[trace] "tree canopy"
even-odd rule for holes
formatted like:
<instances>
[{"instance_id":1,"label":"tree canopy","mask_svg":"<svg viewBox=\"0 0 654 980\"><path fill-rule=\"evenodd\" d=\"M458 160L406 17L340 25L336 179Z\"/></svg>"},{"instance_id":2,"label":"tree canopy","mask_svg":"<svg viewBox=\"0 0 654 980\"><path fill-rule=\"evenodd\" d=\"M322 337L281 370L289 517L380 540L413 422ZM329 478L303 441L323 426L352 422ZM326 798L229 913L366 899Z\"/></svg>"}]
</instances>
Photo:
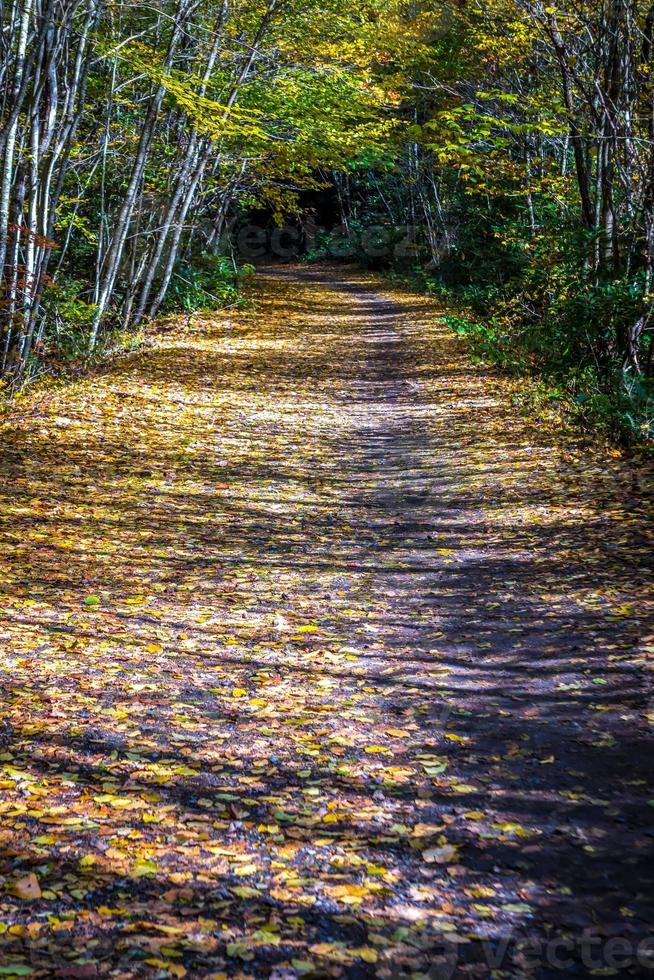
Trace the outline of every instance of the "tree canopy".
<instances>
[{"instance_id":1,"label":"tree canopy","mask_svg":"<svg viewBox=\"0 0 654 980\"><path fill-rule=\"evenodd\" d=\"M1 6L0 234L2 373L11 380L35 371L46 353L92 350L119 329L134 328L163 309L232 296L230 256L221 255L225 226L257 205L278 220L301 209L301 191L336 185L342 222L355 246L361 231L385 223L402 238L402 225L417 229L408 260L399 263L432 290L453 291L472 315L457 322L484 350L557 373L581 400L617 399L635 434L648 434L651 423L654 130L652 47L654 7L640 0L606 0L548 5L530 0L487 0L473 3L352 0L166 0L157 4L96 0L14 0Z\"/></svg>"}]
</instances>

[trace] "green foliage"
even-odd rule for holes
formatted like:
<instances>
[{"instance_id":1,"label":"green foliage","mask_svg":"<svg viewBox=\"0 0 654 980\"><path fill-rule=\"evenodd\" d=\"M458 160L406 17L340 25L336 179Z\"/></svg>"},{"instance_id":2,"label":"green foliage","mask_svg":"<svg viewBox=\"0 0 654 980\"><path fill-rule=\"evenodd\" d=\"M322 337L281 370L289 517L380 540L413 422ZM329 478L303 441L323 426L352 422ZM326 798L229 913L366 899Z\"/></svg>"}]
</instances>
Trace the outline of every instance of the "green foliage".
<instances>
[{"instance_id":1,"label":"green foliage","mask_svg":"<svg viewBox=\"0 0 654 980\"><path fill-rule=\"evenodd\" d=\"M167 295L164 309L168 312L218 309L242 302L241 285L254 271L253 266L245 264L238 267L231 257L206 254L190 262L185 260L178 263Z\"/></svg>"},{"instance_id":2,"label":"green foliage","mask_svg":"<svg viewBox=\"0 0 654 980\"><path fill-rule=\"evenodd\" d=\"M35 369L39 356L48 350L68 359L113 343L120 323L136 329L160 312L229 305L239 300L238 275L229 261L209 259L230 220L255 203L280 221L298 210L301 191L325 187L325 175L392 159L398 148L400 91L387 66L399 67L415 46L399 0L354 0L344 8L340 0L235 0L227 4L214 0L162 0L158 4L100 3L90 0L63 4L44 35L40 4L17 1L0 9L4 63L0 81L0 157L3 169L0 208L0 290L12 295L0 314L0 349L5 352L3 371L18 378ZM71 279L79 284L74 298L51 293L46 310L39 310L43 285L53 279L64 286ZM46 65L48 84L20 85L25 66Z\"/></svg>"},{"instance_id":3,"label":"green foliage","mask_svg":"<svg viewBox=\"0 0 654 980\"><path fill-rule=\"evenodd\" d=\"M35 360L45 356L50 365L64 365L86 358L87 340L97 309L95 305L82 298L84 284L78 280L67 278L61 278L57 285L46 290L43 301L44 328L41 338L35 346L32 356Z\"/></svg>"},{"instance_id":4,"label":"green foliage","mask_svg":"<svg viewBox=\"0 0 654 980\"><path fill-rule=\"evenodd\" d=\"M446 324L460 336L464 337L469 341L474 360L494 364L503 369L521 373L527 369L527 360L516 346L513 337L502 330L496 319L483 320L479 321L459 315L448 314L442 318Z\"/></svg>"},{"instance_id":5,"label":"green foliage","mask_svg":"<svg viewBox=\"0 0 654 980\"><path fill-rule=\"evenodd\" d=\"M383 225L354 218L348 223L347 230L342 226L333 230L319 230L311 247L304 256L307 261L341 260L354 261L363 266L374 269L387 269L390 260L397 261L411 250L411 244L407 239L407 229L402 226ZM420 275L420 268L413 271L414 278Z\"/></svg>"},{"instance_id":6,"label":"green foliage","mask_svg":"<svg viewBox=\"0 0 654 980\"><path fill-rule=\"evenodd\" d=\"M606 323L624 314L625 295L630 297L634 290L627 284L615 284L613 291L597 290L588 305L577 295L567 303L555 303L546 317L536 323L514 322L510 317L489 313L489 309L499 308L501 304L486 306L486 317L478 319L473 315L449 314L443 318L447 325L468 342L474 361L494 366L514 374L532 374L545 380L542 390L554 400L564 402L568 413L581 425L601 432L610 438L625 442L642 442L654 438L654 384L651 379L607 367L612 362L582 356L582 350L601 352L612 334ZM457 305L474 294L474 290L449 291L441 289L440 295Z\"/></svg>"}]
</instances>

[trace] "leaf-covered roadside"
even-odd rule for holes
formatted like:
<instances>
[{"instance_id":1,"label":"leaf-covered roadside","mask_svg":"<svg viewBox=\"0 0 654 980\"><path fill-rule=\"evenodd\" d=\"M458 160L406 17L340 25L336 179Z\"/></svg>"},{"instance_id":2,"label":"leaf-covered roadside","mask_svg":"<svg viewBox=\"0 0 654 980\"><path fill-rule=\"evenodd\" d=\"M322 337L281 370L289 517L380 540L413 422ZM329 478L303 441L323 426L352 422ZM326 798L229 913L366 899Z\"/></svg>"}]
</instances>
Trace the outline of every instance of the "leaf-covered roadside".
<instances>
[{"instance_id":1,"label":"leaf-covered roadside","mask_svg":"<svg viewBox=\"0 0 654 980\"><path fill-rule=\"evenodd\" d=\"M364 276L317 271L266 277L256 312L202 316L97 376L21 401L1 432L1 516L0 974L37 977L407 976L437 969L486 978L492 953L508 976L546 976L525 954L526 943L552 935L568 938L577 964L583 935L640 940L650 933L653 813L650 787L652 627L650 473L575 443L550 420L519 416L512 397L520 386L470 366L464 350L422 298L382 296Z\"/></svg>"}]
</instances>

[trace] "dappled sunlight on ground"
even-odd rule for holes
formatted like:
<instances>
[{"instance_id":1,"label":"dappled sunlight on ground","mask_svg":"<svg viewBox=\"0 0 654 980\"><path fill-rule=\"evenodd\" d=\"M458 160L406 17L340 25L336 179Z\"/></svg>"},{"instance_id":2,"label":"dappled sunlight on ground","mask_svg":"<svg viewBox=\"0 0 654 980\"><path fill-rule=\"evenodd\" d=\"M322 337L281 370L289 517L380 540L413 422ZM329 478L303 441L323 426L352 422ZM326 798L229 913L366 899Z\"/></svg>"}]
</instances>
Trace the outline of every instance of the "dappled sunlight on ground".
<instances>
[{"instance_id":1,"label":"dappled sunlight on ground","mask_svg":"<svg viewBox=\"0 0 654 980\"><path fill-rule=\"evenodd\" d=\"M564 938L569 975L588 976L588 955L605 975L640 975L636 947L651 932L652 904L651 674L654 641L646 480L615 455L578 446L557 422L519 408L520 385L472 367L427 300L381 294L360 274L282 269L263 276L259 309L234 316L194 317L188 330L156 337L153 348L120 360L103 374L23 401L1 431L0 706L0 963L33 976L170 976L478 976L556 976L551 950L527 956L536 939ZM605 943L623 937L631 960L614 970Z\"/></svg>"}]
</instances>

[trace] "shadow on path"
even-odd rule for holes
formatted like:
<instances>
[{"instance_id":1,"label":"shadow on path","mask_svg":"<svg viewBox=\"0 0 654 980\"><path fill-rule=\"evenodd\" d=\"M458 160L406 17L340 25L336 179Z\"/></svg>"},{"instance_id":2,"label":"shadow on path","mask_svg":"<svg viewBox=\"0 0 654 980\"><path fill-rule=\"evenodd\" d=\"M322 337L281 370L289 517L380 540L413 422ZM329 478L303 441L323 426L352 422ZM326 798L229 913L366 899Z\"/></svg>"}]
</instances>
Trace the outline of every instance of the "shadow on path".
<instances>
[{"instance_id":1,"label":"shadow on path","mask_svg":"<svg viewBox=\"0 0 654 980\"><path fill-rule=\"evenodd\" d=\"M0 963L38 976L175 976L527 977L654 976L651 748L652 692L651 516L647 512L647 476L609 453L592 453L548 421L519 410L520 385L473 367L424 299L384 297L359 272L283 269L262 276L259 310L236 319L196 317L190 330L159 339L152 350L123 359L104 373L23 405L1 431L0 604L0 784L2 820Z\"/></svg>"}]
</instances>

